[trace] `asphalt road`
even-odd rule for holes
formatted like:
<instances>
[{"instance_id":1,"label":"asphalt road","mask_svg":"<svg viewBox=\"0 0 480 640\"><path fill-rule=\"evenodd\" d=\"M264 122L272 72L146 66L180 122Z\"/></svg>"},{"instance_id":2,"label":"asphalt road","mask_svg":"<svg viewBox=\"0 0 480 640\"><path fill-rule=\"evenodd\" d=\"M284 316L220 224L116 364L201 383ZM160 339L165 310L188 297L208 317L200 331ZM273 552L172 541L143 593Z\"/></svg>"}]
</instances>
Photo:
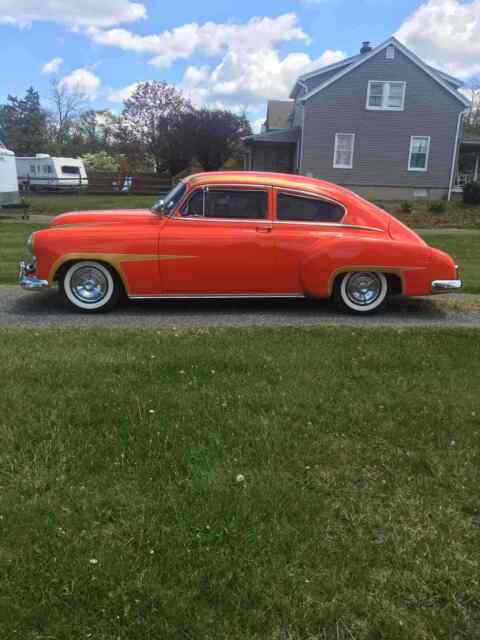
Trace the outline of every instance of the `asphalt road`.
<instances>
[{"instance_id":1,"label":"asphalt road","mask_svg":"<svg viewBox=\"0 0 480 640\"><path fill-rule=\"evenodd\" d=\"M38 292L24 292L17 287L0 286L0 326L10 326L34 328L53 326L93 328L100 327L159 328L209 326L257 326L288 325L299 326L328 324L347 325L435 325L480 326L480 312L449 312L447 302L452 296L435 297L435 302L430 298L393 298L383 311L373 316L365 317L350 316L337 313L328 301L295 300L189 301L153 301L123 302L119 308L107 314L91 315L78 314L67 307L57 290ZM472 296L456 294L454 299L468 301Z\"/></svg>"}]
</instances>

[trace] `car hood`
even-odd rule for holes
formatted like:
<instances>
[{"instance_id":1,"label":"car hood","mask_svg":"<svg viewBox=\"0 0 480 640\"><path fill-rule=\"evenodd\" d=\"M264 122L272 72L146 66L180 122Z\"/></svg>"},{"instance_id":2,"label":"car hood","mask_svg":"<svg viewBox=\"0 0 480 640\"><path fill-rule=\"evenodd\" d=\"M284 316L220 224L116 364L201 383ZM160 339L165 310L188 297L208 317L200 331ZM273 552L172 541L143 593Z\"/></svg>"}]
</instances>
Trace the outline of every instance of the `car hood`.
<instances>
[{"instance_id":1,"label":"car hood","mask_svg":"<svg viewBox=\"0 0 480 640\"><path fill-rule=\"evenodd\" d=\"M57 227L62 225L66 225L70 226L75 225L91 225L121 223L122 224L139 224L152 222L158 219L158 215L147 209L126 209L124 210L79 211L64 213L57 216L50 222L50 227Z\"/></svg>"}]
</instances>

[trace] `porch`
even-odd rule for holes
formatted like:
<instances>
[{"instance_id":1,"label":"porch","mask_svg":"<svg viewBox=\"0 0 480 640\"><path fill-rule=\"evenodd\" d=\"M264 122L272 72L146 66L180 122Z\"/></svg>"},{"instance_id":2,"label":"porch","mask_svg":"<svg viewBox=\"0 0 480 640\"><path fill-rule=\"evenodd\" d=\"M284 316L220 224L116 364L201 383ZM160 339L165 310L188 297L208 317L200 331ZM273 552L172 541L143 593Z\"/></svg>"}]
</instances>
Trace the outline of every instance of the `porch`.
<instances>
[{"instance_id":1,"label":"porch","mask_svg":"<svg viewBox=\"0 0 480 640\"><path fill-rule=\"evenodd\" d=\"M465 134L460 143L458 167L453 189L454 193L462 193L464 186L471 182L477 182L480 178L480 136L472 134Z\"/></svg>"},{"instance_id":2,"label":"porch","mask_svg":"<svg viewBox=\"0 0 480 640\"><path fill-rule=\"evenodd\" d=\"M246 137L243 141L247 151L245 158L245 169L253 171L268 171L286 173L295 173L297 170L297 148L300 131L296 128L281 130L276 130Z\"/></svg>"}]
</instances>

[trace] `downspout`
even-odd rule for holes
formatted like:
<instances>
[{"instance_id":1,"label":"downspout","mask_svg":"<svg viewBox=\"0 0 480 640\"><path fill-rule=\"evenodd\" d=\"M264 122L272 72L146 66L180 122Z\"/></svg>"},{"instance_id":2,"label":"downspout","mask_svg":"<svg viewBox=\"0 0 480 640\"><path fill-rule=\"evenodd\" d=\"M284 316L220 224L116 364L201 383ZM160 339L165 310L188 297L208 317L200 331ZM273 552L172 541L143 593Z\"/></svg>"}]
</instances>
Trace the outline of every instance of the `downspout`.
<instances>
[{"instance_id":1,"label":"downspout","mask_svg":"<svg viewBox=\"0 0 480 640\"><path fill-rule=\"evenodd\" d=\"M458 117L454 148L453 150L453 154L451 170L449 185L447 201L450 202L451 200L454 181L456 170L457 158L459 147L460 130L463 123L463 117L470 111L464 110L459 113Z\"/></svg>"},{"instance_id":2,"label":"downspout","mask_svg":"<svg viewBox=\"0 0 480 640\"><path fill-rule=\"evenodd\" d=\"M305 116L305 104L301 99L302 117L301 128L300 147L299 152L298 173L302 176L303 153L304 149L304 138ZM303 81L299 81L299 85L300 84L304 90L305 94L308 93L308 87Z\"/></svg>"}]
</instances>

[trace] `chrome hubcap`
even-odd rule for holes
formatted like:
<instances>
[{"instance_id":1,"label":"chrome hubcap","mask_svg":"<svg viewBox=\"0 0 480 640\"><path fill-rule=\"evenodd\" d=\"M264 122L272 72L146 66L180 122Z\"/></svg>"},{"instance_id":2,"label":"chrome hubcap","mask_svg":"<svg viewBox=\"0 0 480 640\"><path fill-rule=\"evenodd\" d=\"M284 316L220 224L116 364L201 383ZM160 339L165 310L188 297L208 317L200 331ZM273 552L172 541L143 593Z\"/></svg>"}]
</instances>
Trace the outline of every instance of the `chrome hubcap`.
<instances>
[{"instance_id":1,"label":"chrome hubcap","mask_svg":"<svg viewBox=\"0 0 480 640\"><path fill-rule=\"evenodd\" d=\"M377 275L372 273L357 273L349 277L346 288L346 293L350 301L357 305L364 306L374 303L378 298L381 292L381 282Z\"/></svg>"},{"instance_id":2,"label":"chrome hubcap","mask_svg":"<svg viewBox=\"0 0 480 640\"><path fill-rule=\"evenodd\" d=\"M84 267L76 270L71 279L70 286L72 291L76 298L85 303L94 303L98 302L104 298L107 292L108 286L107 278L100 270L93 267Z\"/></svg>"}]
</instances>

